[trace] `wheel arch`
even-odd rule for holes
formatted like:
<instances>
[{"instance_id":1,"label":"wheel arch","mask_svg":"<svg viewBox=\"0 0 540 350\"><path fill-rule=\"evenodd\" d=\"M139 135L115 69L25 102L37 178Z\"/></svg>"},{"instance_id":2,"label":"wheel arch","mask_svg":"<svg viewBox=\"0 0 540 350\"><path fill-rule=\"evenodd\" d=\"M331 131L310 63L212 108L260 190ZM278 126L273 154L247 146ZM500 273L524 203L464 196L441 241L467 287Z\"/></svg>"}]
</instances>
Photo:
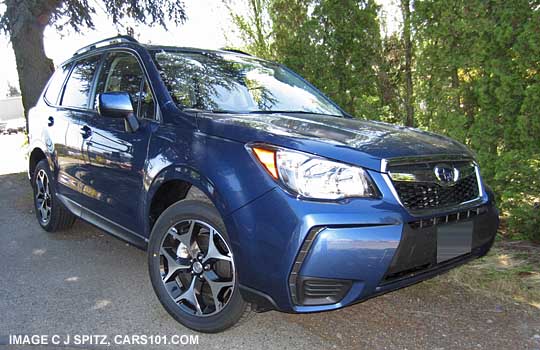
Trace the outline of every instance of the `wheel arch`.
<instances>
[{"instance_id":1,"label":"wheel arch","mask_svg":"<svg viewBox=\"0 0 540 350\"><path fill-rule=\"evenodd\" d=\"M155 222L161 213L173 204L181 200L189 198L198 199L202 200L211 204L216 208L222 217L224 217L226 208L223 198L211 180L207 178L194 168L184 165L171 165L159 172L149 186L146 192L145 207L145 216L147 220L147 231L149 235ZM164 204L159 202L164 200Z\"/></svg>"},{"instance_id":2,"label":"wheel arch","mask_svg":"<svg viewBox=\"0 0 540 350\"><path fill-rule=\"evenodd\" d=\"M28 175L30 179L31 179L34 173L35 169L37 165L41 160L46 159L49 164L50 169L52 169L51 164L51 158L45 150L39 145L33 145L35 146L29 148L32 150L28 153Z\"/></svg>"}]
</instances>

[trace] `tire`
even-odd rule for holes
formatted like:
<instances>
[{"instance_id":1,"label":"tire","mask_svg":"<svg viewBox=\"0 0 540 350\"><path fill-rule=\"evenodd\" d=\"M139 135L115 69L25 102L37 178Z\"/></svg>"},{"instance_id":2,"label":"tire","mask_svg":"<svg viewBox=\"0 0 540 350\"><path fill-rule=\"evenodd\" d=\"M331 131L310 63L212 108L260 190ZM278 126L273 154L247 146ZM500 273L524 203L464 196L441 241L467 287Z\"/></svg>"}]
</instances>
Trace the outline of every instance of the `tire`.
<instances>
[{"instance_id":1,"label":"tire","mask_svg":"<svg viewBox=\"0 0 540 350\"><path fill-rule=\"evenodd\" d=\"M75 221L76 217L70 212L64 206L56 197L55 184L49 168L47 160L43 159L36 166L32 179L32 183L34 198L34 202L37 220L40 225L45 231L52 232L62 231L71 227Z\"/></svg>"},{"instance_id":2,"label":"tire","mask_svg":"<svg viewBox=\"0 0 540 350\"><path fill-rule=\"evenodd\" d=\"M225 226L217 210L210 204L197 200L183 200L174 204L163 212L155 224L151 234L148 249L148 259L150 280L158 299L169 314L181 324L196 331L207 333L217 333L233 326L250 311L250 306L242 298L240 294L234 260ZM211 248L211 240L215 250ZM198 262L203 263L199 267ZM192 288L196 292L191 293Z\"/></svg>"}]
</instances>

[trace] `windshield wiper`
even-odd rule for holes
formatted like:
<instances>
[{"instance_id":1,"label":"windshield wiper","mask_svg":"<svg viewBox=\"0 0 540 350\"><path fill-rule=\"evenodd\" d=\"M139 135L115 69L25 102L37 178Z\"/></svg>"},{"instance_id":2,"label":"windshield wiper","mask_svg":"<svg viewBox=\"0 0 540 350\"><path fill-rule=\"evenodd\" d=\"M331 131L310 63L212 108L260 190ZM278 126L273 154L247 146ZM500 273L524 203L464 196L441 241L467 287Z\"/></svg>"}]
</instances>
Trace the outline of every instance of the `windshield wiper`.
<instances>
[{"instance_id":1,"label":"windshield wiper","mask_svg":"<svg viewBox=\"0 0 540 350\"><path fill-rule=\"evenodd\" d=\"M208 109L192 108L184 108L183 110L184 112L201 113L227 114L276 114L280 113L301 114L307 114L328 116L339 117L344 117L344 115L336 115L317 112L312 112L300 110L265 110L243 111L239 111L218 109L212 110Z\"/></svg>"},{"instance_id":2,"label":"windshield wiper","mask_svg":"<svg viewBox=\"0 0 540 350\"><path fill-rule=\"evenodd\" d=\"M199 113L203 113L230 114L237 114L241 112L229 110L218 110L220 109L213 110L206 109L192 108L185 108L181 111L188 112Z\"/></svg>"},{"instance_id":3,"label":"windshield wiper","mask_svg":"<svg viewBox=\"0 0 540 350\"><path fill-rule=\"evenodd\" d=\"M343 117L343 115L337 115L318 112L314 112L299 110L257 110L255 111L251 111L248 113L253 114L274 114L281 113L302 114L307 114L322 115L326 116Z\"/></svg>"}]
</instances>

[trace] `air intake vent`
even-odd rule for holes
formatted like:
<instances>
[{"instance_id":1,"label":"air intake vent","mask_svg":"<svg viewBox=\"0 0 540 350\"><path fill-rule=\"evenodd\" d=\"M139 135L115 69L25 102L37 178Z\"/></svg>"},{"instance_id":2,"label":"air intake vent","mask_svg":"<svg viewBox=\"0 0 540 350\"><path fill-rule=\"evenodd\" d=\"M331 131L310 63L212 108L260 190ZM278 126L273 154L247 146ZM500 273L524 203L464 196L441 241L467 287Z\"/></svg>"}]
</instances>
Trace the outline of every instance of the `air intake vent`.
<instances>
[{"instance_id":1,"label":"air intake vent","mask_svg":"<svg viewBox=\"0 0 540 350\"><path fill-rule=\"evenodd\" d=\"M340 280L304 277L299 277L298 282L298 291L297 295L299 303L302 305L322 305L338 303L348 292L351 286L351 282L347 280Z\"/></svg>"}]
</instances>

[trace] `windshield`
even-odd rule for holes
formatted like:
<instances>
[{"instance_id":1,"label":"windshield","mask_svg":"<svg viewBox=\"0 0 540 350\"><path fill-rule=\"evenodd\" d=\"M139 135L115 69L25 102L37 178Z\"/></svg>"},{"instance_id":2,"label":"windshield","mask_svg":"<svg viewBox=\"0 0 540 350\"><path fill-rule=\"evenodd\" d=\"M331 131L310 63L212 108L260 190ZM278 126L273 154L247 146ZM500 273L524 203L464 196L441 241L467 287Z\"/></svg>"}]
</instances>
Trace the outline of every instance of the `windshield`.
<instances>
[{"instance_id":1,"label":"windshield","mask_svg":"<svg viewBox=\"0 0 540 350\"><path fill-rule=\"evenodd\" d=\"M219 53L199 53L161 50L153 52L154 59L162 77L174 100L182 108L192 108L220 112L243 113L257 113L286 112L309 113L343 116L343 113L318 91L307 84L300 78L290 71L277 64L235 54Z\"/></svg>"}]
</instances>

